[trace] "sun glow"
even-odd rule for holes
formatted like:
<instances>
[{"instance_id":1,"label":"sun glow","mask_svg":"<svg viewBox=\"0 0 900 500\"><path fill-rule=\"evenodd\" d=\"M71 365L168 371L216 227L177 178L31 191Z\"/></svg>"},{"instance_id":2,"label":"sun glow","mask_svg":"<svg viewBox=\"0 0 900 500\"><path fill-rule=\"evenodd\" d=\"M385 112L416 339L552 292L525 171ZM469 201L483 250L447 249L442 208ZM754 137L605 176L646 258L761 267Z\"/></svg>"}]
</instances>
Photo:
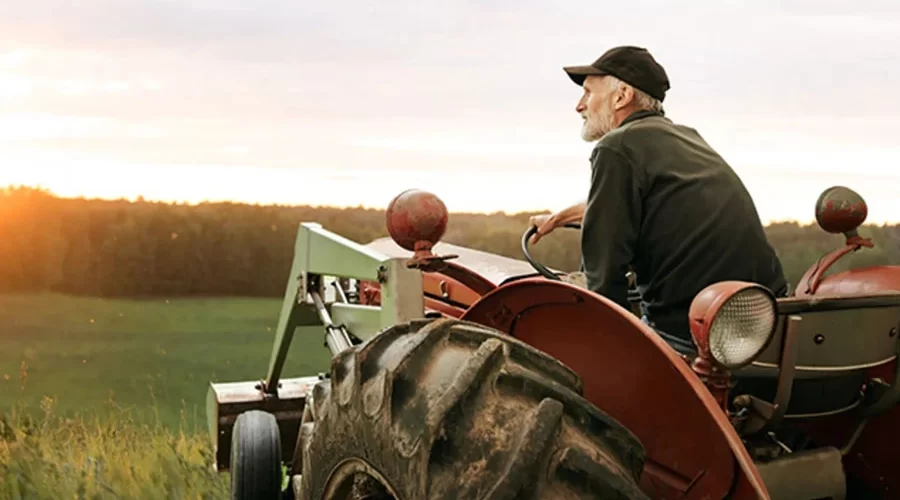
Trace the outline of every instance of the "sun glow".
<instances>
[{"instance_id":1,"label":"sun glow","mask_svg":"<svg viewBox=\"0 0 900 500\"><path fill-rule=\"evenodd\" d=\"M466 104L493 110L485 113L444 108L425 117L411 113L394 121L391 108L360 118L350 108L334 112L315 102L328 88L312 86L310 92L274 88L275 106L264 100L269 88L246 85L238 66L210 66L235 77L219 79L168 66L169 55L134 66L117 51L77 47L70 49L22 49L0 54L0 186L22 185L46 188L59 196L197 203L206 201L384 208L397 192L414 187L436 192L453 212L515 212L557 210L583 199L587 190L589 145L579 140L573 112L555 111L572 103L555 88L535 88L536 110L510 120L490 113L515 107L512 99L489 109L490 99ZM736 169L753 196L764 222L791 220L812 222L814 202L822 190L841 183L860 192L870 205L868 223L900 223L900 150L878 132L893 128L892 116L841 121L848 133L833 142L829 122L812 115L787 116L775 121L759 112L710 114L696 109L698 98L688 96L670 106L671 114L696 127ZM389 88L374 98L390 104L394 93L416 92L415 88ZM466 79L442 80L449 90L465 89ZM298 87L312 80L304 78L292 83Z\"/></svg>"},{"instance_id":2,"label":"sun glow","mask_svg":"<svg viewBox=\"0 0 900 500\"><path fill-rule=\"evenodd\" d=\"M527 211L556 210L582 198L590 175L587 169L575 173L555 172L550 183L545 172L528 172L512 175L506 170L480 172L474 182L472 175L400 169L380 169L278 168L249 165L182 164L124 164L108 160L57 153L6 153L1 154L0 185L24 185L45 187L59 196L133 200L139 198L171 202L200 203L206 201L230 201L247 203L384 208L393 196L405 189L414 187L429 190L439 195L452 211L513 213ZM746 168L741 172L765 222L784 220L812 221L815 200L823 189L835 184L845 184L859 191L869 202L869 223L896 223L899 213L895 185L859 177L852 179L837 172L796 170L788 175L772 169L758 170ZM231 146L245 156L246 146Z\"/></svg>"}]
</instances>

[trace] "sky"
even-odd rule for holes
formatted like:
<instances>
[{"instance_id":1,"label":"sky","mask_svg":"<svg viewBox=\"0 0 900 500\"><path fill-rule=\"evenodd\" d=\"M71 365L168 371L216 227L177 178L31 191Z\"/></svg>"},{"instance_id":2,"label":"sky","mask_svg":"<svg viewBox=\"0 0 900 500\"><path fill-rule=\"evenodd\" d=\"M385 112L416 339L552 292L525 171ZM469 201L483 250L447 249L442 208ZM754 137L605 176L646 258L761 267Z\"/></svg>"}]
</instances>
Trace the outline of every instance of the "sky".
<instances>
[{"instance_id":1,"label":"sky","mask_svg":"<svg viewBox=\"0 0 900 500\"><path fill-rule=\"evenodd\" d=\"M452 211L557 210L585 198L591 145L580 138L581 121L574 109L582 91L562 72L562 66L590 63L609 47L626 44L647 47L667 71L672 85L665 102L668 117L696 129L730 163L747 185L765 222L784 220L812 221L816 196L829 185L848 185L869 202L869 223L900 222L900 102L893 93L900 85L900 4L894 0L631 1L619 4L573 0L558 3L518 0L276 2L268 0L94 0L90 1L32 0L0 5L0 184L43 185L59 195L177 201L229 200L268 203L385 207L392 197L408 188L428 189L441 197Z\"/></svg>"}]
</instances>

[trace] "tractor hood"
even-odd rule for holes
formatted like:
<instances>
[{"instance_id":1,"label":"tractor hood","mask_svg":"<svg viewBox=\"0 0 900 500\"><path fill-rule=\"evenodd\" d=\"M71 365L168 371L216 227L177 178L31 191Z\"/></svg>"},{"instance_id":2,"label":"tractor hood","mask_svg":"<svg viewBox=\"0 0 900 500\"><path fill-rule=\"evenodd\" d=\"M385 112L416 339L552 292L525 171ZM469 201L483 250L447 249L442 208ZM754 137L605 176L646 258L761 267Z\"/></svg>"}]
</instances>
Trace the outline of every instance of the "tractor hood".
<instances>
[{"instance_id":1,"label":"tractor hood","mask_svg":"<svg viewBox=\"0 0 900 500\"><path fill-rule=\"evenodd\" d=\"M507 281L520 278L537 276L538 274L535 270L527 261L506 257L491 253L438 241L431 250L437 255L453 254L459 257L450 261L474 271L498 286ZM384 237L373 241L365 246L390 257L412 257L412 252L404 249L397 244L389 237ZM551 268L552 272L560 272Z\"/></svg>"}]
</instances>

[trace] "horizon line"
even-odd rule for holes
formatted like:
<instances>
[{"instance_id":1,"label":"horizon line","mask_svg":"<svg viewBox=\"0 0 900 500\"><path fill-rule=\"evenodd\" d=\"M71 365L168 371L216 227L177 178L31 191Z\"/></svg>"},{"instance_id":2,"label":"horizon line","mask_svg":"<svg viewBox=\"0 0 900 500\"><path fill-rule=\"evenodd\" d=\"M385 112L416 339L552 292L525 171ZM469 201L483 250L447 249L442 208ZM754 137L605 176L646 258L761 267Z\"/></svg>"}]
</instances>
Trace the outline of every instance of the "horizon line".
<instances>
[{"instance_id":1,"label":"horizon line","mask_svg":"<svg viewBox=\"0 0 900 500\"><path fill-rule=\"evenodd\" d=\"M133 197L123 196L117 197L91 196L86 195L70 196L60 195L49 188L39 185L17 184L8 184L0 187L0 191L9 191L19 189L41 191L56 199L84 201L121 202L132 204L141 203L162 204L176 206L194 206L224 204L246 205L256 207L297 208L378 211L384 212L388 205L381 206L363 204L351 205L321 204L304 204L250 201L223 199L205 199L201 201L193 201L172 199L150 198L140 195ZM537 209L525 211L508 212L503 210L495 211L456 211L448 209L448 215L502 215L510 217L551 213L549 209ZM815 219L811 218L805 221L794 218L761 220L764 226L769 226L787 224L794 224L802 227L817 226ZM865 222L860 226L889 227L900 226L900 221L876 223L872 222Z\"/></svg>"}]
</instances>

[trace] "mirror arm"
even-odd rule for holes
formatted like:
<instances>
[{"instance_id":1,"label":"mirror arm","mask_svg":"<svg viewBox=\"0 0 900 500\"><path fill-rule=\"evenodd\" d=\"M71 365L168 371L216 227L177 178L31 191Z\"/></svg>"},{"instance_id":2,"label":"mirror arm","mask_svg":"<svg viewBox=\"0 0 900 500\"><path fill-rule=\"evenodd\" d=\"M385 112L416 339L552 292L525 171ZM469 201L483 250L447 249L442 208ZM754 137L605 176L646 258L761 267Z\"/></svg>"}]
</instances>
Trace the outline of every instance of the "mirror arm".
<instances>
[{"instance_id":1,"label":"mirror arm","mask_svg":"<svg viewBox=\"0 0 900 500\"><path fill-rule=\"evenodd\" d=\"M862 247L873 248L874 244L871 239L861 237L856 230L844 233L846 240L844 247L834 250L817 261L816 264L810 267L799 281L795 296L814 295L825 272L839 260L847 254L857 251Z\"/></svg>"}]
</instances>

